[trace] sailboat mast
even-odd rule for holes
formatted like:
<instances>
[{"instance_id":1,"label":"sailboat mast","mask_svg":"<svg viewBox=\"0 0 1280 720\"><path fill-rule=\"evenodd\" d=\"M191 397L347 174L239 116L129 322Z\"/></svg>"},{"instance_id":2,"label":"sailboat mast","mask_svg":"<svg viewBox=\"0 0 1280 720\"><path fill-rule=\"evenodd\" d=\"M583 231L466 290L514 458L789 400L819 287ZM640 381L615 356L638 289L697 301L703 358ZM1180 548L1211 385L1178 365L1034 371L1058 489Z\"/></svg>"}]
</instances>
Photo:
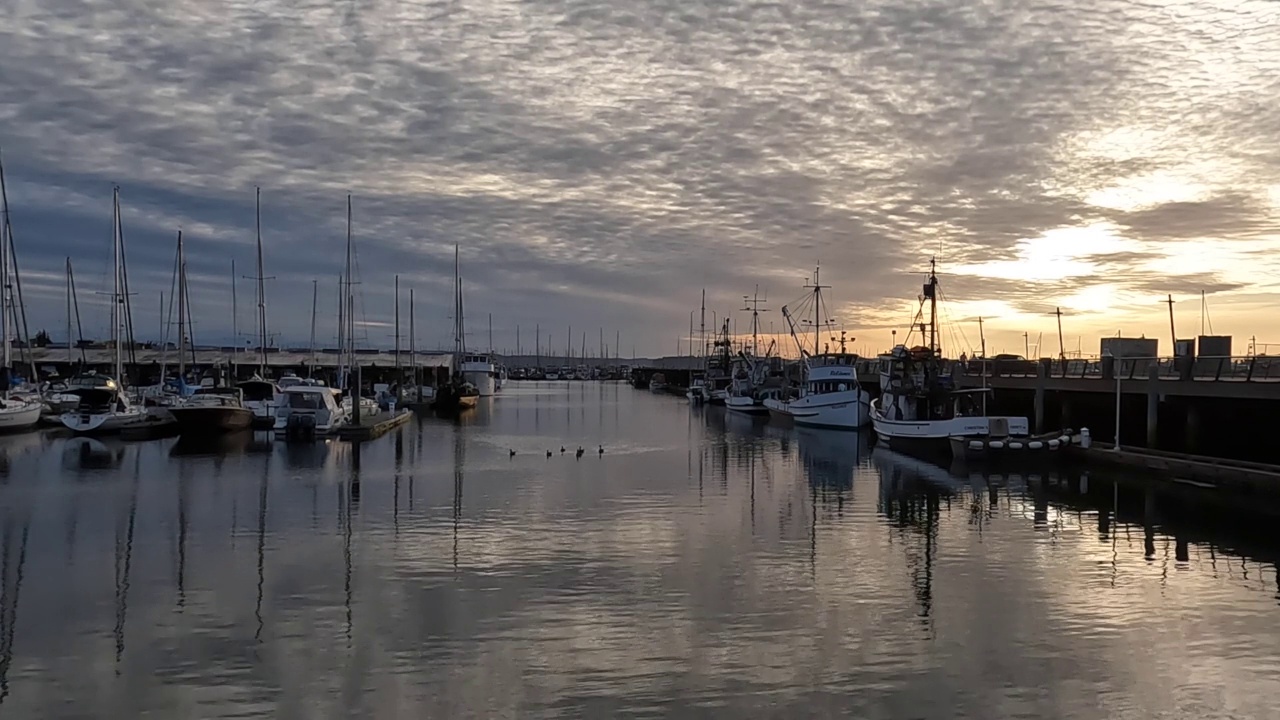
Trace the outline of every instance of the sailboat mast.
<instances>
[{"instance_id":1,"label":"sailboat mast","mask_svg":"<svg viewBox=\"0 0 1280 720\"><path fill-rule=\"evenodd\" d=\"M3 395L7 398L9 394L11 363L11 353L10 340L11 333L9 309L9 258L8 227L9 212L6 196L2 206L3 216L0 220L0 317L0 334L2 338L0 342L3 346L0 373L4 373L3 382Z\"/></svg>"},{"instance_id":2,"label":"sailboat mast","mask_svg":"<svg viewBox=\"0 0 1280 720\"><path fill-rule=\"evenodd\" d=\"M415 393L418 392L419 386L416 361L415 318L414 309L415 304L414 295L414 289L410 288L409 326L409 344L410 368L414 383Z\"/></svg>"},{"instance_id":3,"label":"sailboat mast","mask_svg":"<svg viewBox=\"0 0 1280 720\"><path fill-rule=\"evenodd\" d=\"M927 297L930 303L929 347L931 351L935 352L938 350L937 345L937 304L936 292L937 286L936 271L936 259L931 258L931 267L929 280Z\"/></svg>"},{"instance_id":4,"label":"sailboat mast","mask_svg":"<svg viewBox=\"0 0 1280 720\"><path fill-rule=\"evenodd\" d=\"M310 342L309 346L310 354L310 362L308 366L308 378L312 377L316 361L316 324L318 304L318 280L313 279L313 302L310 332Z\"/></svg>"},{"instance_id":5,"label":"sailboat mast","mask_svg":"<svg viewBox=\"0 0 1280 720\"><path fill-rule=\"evenodd\" d=\"M67 361L69 365L73 362L73 352L74 344L72 338L72 301L71 268L70 257L67 257L65 263L66 289L66 324L67 350L68 354Z\"/></svg>"},{"instance_id":6,"label":"sailboat mast","mask_svg":"<svg viewBox=\"0 0 1280 720\"><path fill-rule=\"evenodd\" d=\"M493 340L493 336L492 313L488 313L488 325L489 347L489 351L491 355L494 351Z\"/></svg>"},{"instance_id":7,"label":"sailboat mast","mask_svg":"<svg viewBox=\"0 0 1280 720\"><path fill-rule=\"evenodd\" d=\"M81 361L82 365L86 363L87 359L84 344L83 332L78 305L78 297L75 285L73 269L70 257L67 257L67 273L70 295L75 317L75 321L77 332L77 343L81 350Z\"/></svg>"},{"instance_id":8,"label":"sailboat mast","mask_svg":"<svg viewBox=\"0 0 1280 720\"><path fill-rule=\"evenodd\" d=\"M398 274L394 276L394 290L395 294L394 311L395 315L394 326L394 336L395 346L394 357L396 372L396 380L397 386L401 384L402 380L402 372L400 350L400 310L399 279Z\"/></svg>"},{"instance_id":9,"label":"sailboat mast","mask_svg":"<svg viewBox=\"0 0 1280 720\"><path fill-rule=\"evenodd\" d=\"M238 305L236 283L235 259L231 259L231 282L232 308L233 312L232 317L232 354L231 359L232 379L236 378L236 371L239 339L238 330Z\"/></svg>"},{"instance_id":10,"label":"sailboat mast","mask_svg":"<svg viewBox=\"0 0 1280 720\"><path fill-rule=\"evenodd\" d=\"M257 294L258 316L259 346L259 373L261 377L266 377L267 355L267 342L268 334L265 297L263 254L260 224L260 188L255 188L255 218L257 261Z\"/></svg>"},{"instance_id":11,"label":"sailboat mast","mask_svg":"<svg viewBox=\"0 0 1280 720\"><path fill-rule=\"evenodd\" d=\"M178 269L177 288L178 296L178 375L180 385L185 383L185 375L186 365L185 361L186 341L186 291L185 260L182 233L179 229L177 237Z\"/></svg>"},{"instance_id":12,"label":"sailboat mast","mask_svg":"<svg viewBox=\"0 0 1280 720\"><path fill-rule=\"evenodd\" d=\"M115 187L113 192L113 275L112 316L112 337L114 348L114 374L117 382L122 382L122 367L123 361L121 351L120 325L122 310L119 228L119 188Z\"/></svg>"}]
</instances>

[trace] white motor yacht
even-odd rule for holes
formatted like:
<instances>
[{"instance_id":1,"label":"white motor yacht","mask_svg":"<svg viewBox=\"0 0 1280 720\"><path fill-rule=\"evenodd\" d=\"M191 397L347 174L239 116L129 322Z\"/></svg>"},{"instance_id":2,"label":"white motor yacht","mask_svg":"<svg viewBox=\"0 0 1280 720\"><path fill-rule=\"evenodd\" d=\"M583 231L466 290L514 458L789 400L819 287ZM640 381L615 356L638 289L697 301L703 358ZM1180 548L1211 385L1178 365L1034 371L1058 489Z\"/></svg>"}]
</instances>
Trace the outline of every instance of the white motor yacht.
<instances>
[{"instance_id":1,"label":"white motor yacht","mask_svg":"<svg viewBox=\"0 0 1280 720\"><path fill-rule=\"evenodd\" d=\"M95 374L72 378L64 394L77 397L77 405L61 415L60 420L64 426L78 434L103 433L112 433L146 421L147 411L142 405L131 403L127 395L113 378L105 375Z\"/></svg>"},{"instance_id":2,"label":"white motor yacht","mask_svg":"<svg viewBox=\"0 0 1280 720\"><path fill-rule=\"evenodd\" d=\"M339 399L339 391L333 388L315 385L299 384L286 388L280 395L276 408L274 430L278 435L299 439L313 439L330 433L349 422L348 411Z\"/></svg>"}]
</instances>

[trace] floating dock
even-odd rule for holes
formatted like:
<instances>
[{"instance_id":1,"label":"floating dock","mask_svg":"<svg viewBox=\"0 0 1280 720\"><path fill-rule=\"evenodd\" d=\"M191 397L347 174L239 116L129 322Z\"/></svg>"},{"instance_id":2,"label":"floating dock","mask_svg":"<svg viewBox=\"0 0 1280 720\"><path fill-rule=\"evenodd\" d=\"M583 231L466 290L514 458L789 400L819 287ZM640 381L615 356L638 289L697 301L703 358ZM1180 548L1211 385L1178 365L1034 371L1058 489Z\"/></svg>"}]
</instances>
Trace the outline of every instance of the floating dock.
<instances>
[{"instance_id":1,"label":"floating dock","mask_svg":"<svg viewBox=\"0 0 1280 720\"><path fill-rule=\"evenodd\" d=\"M344 425L332 433L334 438L355 442L364 442L378 438L395 428L407 423L414 413L408 409L398 409L393 413L379 413L373 416L362 418L360 423Z\"/></svg>"},{"instance_id":2,"label":"floating dock","mask_svg":"<svg viewBox=\"0 0 1280 720\"><path fill-rule=\"evenodd\" d=\"M1124 447L1118 452L1113 449L1111 444L1094 442L1087 448L1072 446L1069 453L1089 464L1146 470L1160 475L1171 482L1244 494L1257 494L1280 495L1280 466L1171 452Z\"/></svg>"}]
</instances>

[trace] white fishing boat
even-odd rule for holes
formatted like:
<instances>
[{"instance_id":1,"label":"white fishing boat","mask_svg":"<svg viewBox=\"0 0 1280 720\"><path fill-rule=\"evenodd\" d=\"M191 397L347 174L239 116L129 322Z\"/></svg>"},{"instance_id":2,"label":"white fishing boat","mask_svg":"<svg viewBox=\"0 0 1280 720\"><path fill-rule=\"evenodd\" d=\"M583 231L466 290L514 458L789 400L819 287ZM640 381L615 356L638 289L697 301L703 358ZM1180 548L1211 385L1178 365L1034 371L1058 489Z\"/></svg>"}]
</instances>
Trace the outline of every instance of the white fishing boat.
<instances>
[{"instance_id":1,"label":"white fishing boat","mask_svg":"<svg viewBox=\"0 0 1280 720\"><path fill-rule=\"evenodd\" d=\"M279 403L276 409L274 430L277 435L291 439L306 440L324 436L347 424L350 416L345 403L340 401L338 389L323 386L299 384L287 388L281 392Z\"/></svg>"},{"instance_id":2,"label":"white fishing boat","mask_svg":"<svg viewBox=\"0 0 1280 720\"><path fill-rule=\"evenodd\" d=\"M734 412L751 415L767 415L770 411L764 404L756 389L756 384L752 378L754 366L739 363L727 392L725 403L727 409Z\"/></svg>"},{"instance_id":3,"label":"white fishing boat","mask_svg":"<svg viewBox=\"0 0 1280 720\"><path fill-rule=\"evenodd\" d=\"M990 437L1028 437L1029 423L1026 417L988 416L985 411L988 389L957 390L945 370L937 340L937 276L932 270L924 290L919 317L923 316L925 302L930 305L928 322L913 323L913 327L927 328L927 344L910 347L899 345L880 357L879 367L881 396L871 404L871 418L878 440L896 451L928 456L951 456L951 438L976 439Z\"/></svg>"},{"instance_id":4,"label":"white fishing boat","mask_svg":"<svg viewBox=\"0 0 1280 720\"><path fill-rule=\"evenodd\" d=\"M858 384L855 366L857 356L844 353L820 355L808 360L807 377L802 387L800 396L787 402L787 410L798 425L844 429L856 429L864 427L870 422L870 394Z\"/></svg>"},{"instance_id":5,"label":"white fishing boat","mask_svg":"<svg viewBox=\"0 0 1280 720\"><path fill-rule=\"evenodd\" d=\"M857 356L846 351L847 336L841 331L836 352L832 352L829 344L823 349L821 332L832 325L823 300L822 290L828 287L820 284L820 268L816 268L811 285L805 286L813 291L800 301L794 314L784 305L782 311L801 356L800 364L802 379L794 396L774 401L770 411L788 416L798 425L844 429L856 429L868 425L870 413L870 396L859 384L856 371ZM806 315L812 310L813 320L804 320L812 326L813 349L806 348L796 328L796 314Z\"/></svg>"},{"instance_id":6,"label":"white fishing boat","mask_svg":"<svg viewBox=\"0 0 1280 720\"><path fill-rule=\"evenodd\" d=\"M474 386L482 397L489 397L494 395L497 390L496 378L497 370L489 355L484 353L464 353L459 368L464 381Z\"/></svg>"},{"instance_id":7,"label":"white fishing boat","mask_svg":"<svg viewBox=\"0 0 1280 720\"><path fill-rule=\"evenodd\" d=\"M554 369L548 369L544 375L544 379L548 381L558 381L560 378L558 371Z\"/></svg>"}]
</instances>

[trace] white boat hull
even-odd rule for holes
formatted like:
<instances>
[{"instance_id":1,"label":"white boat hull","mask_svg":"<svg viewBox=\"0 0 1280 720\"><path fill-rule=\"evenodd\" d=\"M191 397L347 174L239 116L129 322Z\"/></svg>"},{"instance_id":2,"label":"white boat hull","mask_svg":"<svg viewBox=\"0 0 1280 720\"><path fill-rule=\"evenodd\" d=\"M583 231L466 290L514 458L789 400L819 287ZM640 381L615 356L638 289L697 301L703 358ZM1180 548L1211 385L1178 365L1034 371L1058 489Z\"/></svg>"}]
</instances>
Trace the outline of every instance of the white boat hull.
<instances>
[{"instance_id":1,"label":"white boat hull","mask_svg":"<svg viewBox=\"0 0 1280 720\"><path fill-rule=\"evenodd\" d=\"M827 393L802 397L787 403L787 409L796 424L814 427L823 427L843 429L856 429L864 427L870 422L870 403L869 396L865 391L851 390L850 391Z\"/></svg>"},{"instance_id":2,"label":"white boat hull","mask_svg":"<svg viewBox=\"0 0 1280 720\"><path fill-rule=\"evenodd\" d=\"M21 401L12 399L7 401L4 407L0 407L0 432L25 429L33 426L39 421L42 409L42 403L33 401Z\"/></svg>"},{"instance_id":3,"label":"white boat hull","mask_svg":"<svg viewBox=\"0 0 1280 720\"><path fill-rule=\"evenodd\" d=\"M60 418L63 425L75 433L80 434L98 433L103 434L116 432L147 421L147 413L144 407L132 407L123 412L117 412L83 413L76 411L65 413Z\"/></svg>"},{"instance_id":4,"label":"white boat hull","mask_svg":"<svg viewBox=\"0 0 1280 720\"><path fill-rule=\"evenodd\" d=\"M751 397L739 396L731 396L726 399L726 408L731 411L743 414L754 415L763 415L768 413L769 409Z\"/></svg>"},{"instance_id":5,"label":"white boat hull","mask_svg":"<svg viewBox=\"0 0 1280 720\"><path fill-rule=\"evenodd\" d=\"M951 438L982 437L990 435L992 419L1006 421L1008 434L1012 436L1029 436L1029 421L1023 417L966 416L940 420L898 420L885 417L878 399L871 404L872 425L878 437L891 448L910 451L935 452L949 454L951 450Z\"/></svg>"},{"instance_id":6,"label":"white boat hull","mask_svg":"<svg viewBox=\"0 0 1280 720\"><path fill-rule=\"evenodd\" d=\"M488 371L463 371L462 376L465 382L469 383L476 387L480 397L490 397L495 395L497 389L494 375Z\"/></svg>"}]
</instances>

